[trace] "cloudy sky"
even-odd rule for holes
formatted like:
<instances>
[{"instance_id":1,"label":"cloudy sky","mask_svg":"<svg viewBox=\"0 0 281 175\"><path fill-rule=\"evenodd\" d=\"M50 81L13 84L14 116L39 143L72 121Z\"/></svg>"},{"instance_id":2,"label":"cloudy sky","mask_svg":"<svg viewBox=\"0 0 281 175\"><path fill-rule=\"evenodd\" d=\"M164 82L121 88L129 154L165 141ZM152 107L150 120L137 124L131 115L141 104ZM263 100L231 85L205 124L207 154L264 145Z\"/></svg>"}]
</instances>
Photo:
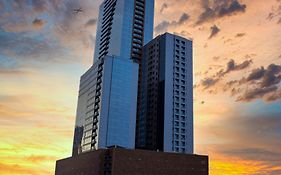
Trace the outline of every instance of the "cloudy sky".
<instances>
[{"instance_id":1,"label":"cloudy sky","mask_svg":"<svg viewBox=\"0 0 281 175\"><path fill-rule=\"evenodd\" d=\"M167 31L192 39L194 43L195 143L196 154L208 154L210 158L210 175L277 175L281 174L281 30L281 0L156 0L155 15L155 36ZM0 0L0 154L0 174L21 175L45 175L54 174L55 160L70 156L71 150L79 81L79 77L89 68L92 63L98 7L102 0ZM82 7L83 13L74 14L73 9Z\"/></svg>"}]
</instances>

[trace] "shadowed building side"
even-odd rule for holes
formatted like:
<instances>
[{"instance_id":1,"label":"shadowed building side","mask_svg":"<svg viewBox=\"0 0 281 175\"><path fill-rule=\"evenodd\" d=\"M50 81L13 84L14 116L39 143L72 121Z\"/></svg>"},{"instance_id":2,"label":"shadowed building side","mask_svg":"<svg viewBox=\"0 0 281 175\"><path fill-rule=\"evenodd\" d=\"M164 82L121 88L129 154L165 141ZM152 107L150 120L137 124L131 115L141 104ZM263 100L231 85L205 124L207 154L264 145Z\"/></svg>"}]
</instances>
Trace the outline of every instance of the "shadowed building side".
<instances>
[{"instance_id":1,"label":"shadowed building side","mask_svg":"<svg viewBox=\"0 0 281 175\"><path fill-rule=\"evenodd\" d=\"M152 151L140 150L131 150L116 148L111 148L109 149L102 149L81 154L77 156L57 161L56 166L56 170L55 175L75 175L79 174L88 175L190 175L208 175L208 156L194 155L186 154L168 153Z\"/></svg>"}]
</instances>

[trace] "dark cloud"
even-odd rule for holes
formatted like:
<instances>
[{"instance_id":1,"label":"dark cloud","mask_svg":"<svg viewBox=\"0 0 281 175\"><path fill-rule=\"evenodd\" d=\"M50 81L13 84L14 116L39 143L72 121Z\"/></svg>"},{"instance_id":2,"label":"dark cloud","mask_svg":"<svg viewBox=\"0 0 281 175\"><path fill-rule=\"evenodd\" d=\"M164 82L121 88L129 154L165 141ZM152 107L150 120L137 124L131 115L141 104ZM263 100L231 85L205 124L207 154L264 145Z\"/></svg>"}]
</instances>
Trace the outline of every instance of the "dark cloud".
<instances>
[{"instance_id":1,"label":"dark cloud","mask_svg":"<svg viewBox=\"0 0 281 175\"><path fill-rule=\"evenodd\" d=\"M246 79L246 82L250 82L252 83L254 81L258 81L258 83L260 86L261 87L267 87L275 85L280 83L281 81L281 65L270 64L266 69L263 67L256 69L252 70L252 71ZM245 83L245 79L243 79L244 81Z\"/></svg>"},{"instance_id":2,"label":"dark cloud","mask_svg":"<svg viewBox=\"0 0 281 175\"><path fill-rule=\"evenodd\" d=\"M252 60L247 60L239 64L236 64L234 60L232 59L228 62L227 67L227 72L231 71L242 70L248 67L253 63Z\"/></svg>"},{"instance_id":3,"label":"dark cloud","mask_svg":"<svg viewBox=\"0 0 281 175\"><path fill-rule=\"evenodd\" d=\"M222 69L215 73L215 75L206 78L201 81L201 87L202 85L203 89L207 89L215 85L220 81L222 80L224 76L225 76L231 72L236 71L243 70L247 68L253 63L252 60L246 60L239 64L237 64L232 58L228 63L227 61L226 69ZM228 89L231 88L228 84Z\"/></svg>"},{"instance_id":4,"label":"dark cloud","mask_svg":"<svg viewBox=\"0 0 281 175\"><path fill-rule=\"evenodd\" d=\"M244 94L243 95L238 97L237 100L237 101L241 101L248 102L253 101L253 100L262 98L267 94L275 91L279 88L276 86L272 86L270 87L266 87L260 88L260 87L252 89L246 90Z\"/></svg>"},{"instance_id":5,"label":"dark cloud","mask_svg":"<svg viewBox=\"0 0 281 175\"><path fill-rule=\"evenodd\" d=\"M218 78L206 78L202 80L201 83L201 85L205 88L203 89L207 89L213 86L220 81L219 80Z\"/></svg>"},{"instance_id":6,"label":"dark cloud","mask_svg":"<svg viewBox=\"0 0 281 175\"><path fill-rule=\"evenodd\" d=\"M163 13L164 10L168 8L168 4L167 3L163 3L160 10L160 13Z\"/></svg>"},{"instance_id":7,"label":"dark cloud","mask_svg":"<svg viewBox=\"0 0 281 175\"><path fill-rule=\"evenodd\" d=\"M244 13L246 10L246 6L245 4L241 4L238 0L216 0L212 1L213 3L211 4L209 0L201 0L201 4L204 10L200 15L198 19L197 24L201 24L208 21L223 17L225 16L229 16L234 15L238 13Z\"/></svg>"},{"instance_id":8,"label":"dark cloud","mask_svg":"<svg viewBox=\"0 0 281 175\"><path fill-rule=\"evenodd\" d=\"M223 7L219 9L218 15L222 17L222 16L231 15L238 12L245 12L246 6L245 4L240 4L237 0L233 0L230 4L230 5L223 4L225 5L221 6Z\"/></svg>"},{"instance_id":9,"label":"dark cloud","mask_svg":"<svg viewBox=\"0 0 281 175\"><path fill-rule=\"evenodd\" d=\"M171 26L176 26L181 25L188 21L190 17L187 13L183 13L179 19L178 21L174 21L170 22L165 20L163 21L155 27L156 34L157 33L161 33L159 32L167 31L167 29Z\"/></svg>"},{"instance_id":10,"label":"dark cloud","mask_svg":"<svg viewBox=\"0 0 281 175\"><path fill-rule=\"evenodd\" d=\"M281 99L281 89L279 85L281 81L281 65L271 64L265 69L264 67L253 69L249 75L239 80L235 80L233 81L227 82L224 89L225 91L235 87L240 87L240 90L243 87L244 90L246 86L246 90L240 92L234 95L238 95L237 100L238 101L250 102L257 99L262 99L265 101L269 102L276 101Z\"/></svg>"},{"instance_id":11,"label":"dark cloud","mask_svg":"<svg viewBox=\"0 0 281 175\"><path fill-rule=\"evenodd\" d=\"M93 26L96 25L97 21L97 19L89 19L85 25L85 27Z\"/></svg>"},{"instance_id":12,"label":"dark cloud","mask_svg":"<svg viewBox=\"0 0 281 175\"><path fill-rule=\"evenodd\" d=\"M209 39L210 39L217 35L220 31L220 29L215 25L210 28L211 32L210 37L209 35Z\"/></svg>"},{"instance_id":13,"label":"dark cloud","mask_svg":"<svg viewBox=\"0 0 281 175\"><path fill-rule=\"evenodd\" d=\"M265 73L261 82L261 87L268 87L274 85L279 84L281 80L281 66L273 64L272 64L270 65L269 65Z\"/></svg>"},{"instance_id":14,"label":"dark cloud","mask_svg":"<svg viewBox=\"0 0 281 175\"><path fill-rule=\"evenodd\" d=\"M261 79L264 75L265 74L265 70L264 67L260 67L262 68L258 68L253 70L252 71L247 78L247 81L257 80Z\"/></svg>"},{"instance_id":15,"label":"dark cloud","mask_svg":"<svg viewBox=\"0 0 281 175\"><path fill-rule=\"evenodd\" d=\"M32 23L34 28L39 29L40 29L44 26L45 22L45 21L41 19L35 18Z\"/></svg>"}]
</instances>

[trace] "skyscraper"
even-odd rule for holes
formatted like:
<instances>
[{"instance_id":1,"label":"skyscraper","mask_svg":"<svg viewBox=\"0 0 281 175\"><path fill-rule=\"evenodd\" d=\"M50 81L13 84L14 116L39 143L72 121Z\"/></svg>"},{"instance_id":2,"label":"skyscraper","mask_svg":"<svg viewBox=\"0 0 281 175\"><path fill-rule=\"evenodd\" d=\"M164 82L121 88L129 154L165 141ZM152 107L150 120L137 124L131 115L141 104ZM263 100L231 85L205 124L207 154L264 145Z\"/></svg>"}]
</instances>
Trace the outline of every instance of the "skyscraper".
<instances>
[{"instance_id":1,"label":"skyscraper","mask_svg":"<svg viewBox=\"0 0 281 175\"><path fill-rule=\"evenodd\" d=\"M100 5L99 17L97 29L94 62L93 66L81 77L80 84L73 147L73 156L82 152L115 146L133 149L135 146L135 136L137 101L137 91L139 71L139 64L141 60L142 46L152 39L153 33L154 0L106 0Z\"/></svg>"},{"instance_id":2,"label":"skyscraper","mask_svg":"<svg viewBox=\"0 0 281 175\"><path fill-rule=\"evenodd\" d=\"M178 36L166 33L157 37L144 46L142 62L140 70L142 73L142 77L140 85L139 112L138 116L137 137L136 142L138 148L153 150L158 150L166 152L170 152L193 153L193 86L192 41Z\"/></svg>"},{"instance_id":3,"label":"skyscraper","mask_svg":"<svg viewBox=\"0 0 281 175\"><path fill-rule=\"evenodd\" d=\"M123 59L131 59L136 61L140 61L141 57L142 50L142 46L149 42L153 37L154 9L154 0L106 0L99 6L99 15L96 38L95 56L94 60L96 61L102 58L106 55L113 56L119 56Z\"/></svg>"}]
</instances>

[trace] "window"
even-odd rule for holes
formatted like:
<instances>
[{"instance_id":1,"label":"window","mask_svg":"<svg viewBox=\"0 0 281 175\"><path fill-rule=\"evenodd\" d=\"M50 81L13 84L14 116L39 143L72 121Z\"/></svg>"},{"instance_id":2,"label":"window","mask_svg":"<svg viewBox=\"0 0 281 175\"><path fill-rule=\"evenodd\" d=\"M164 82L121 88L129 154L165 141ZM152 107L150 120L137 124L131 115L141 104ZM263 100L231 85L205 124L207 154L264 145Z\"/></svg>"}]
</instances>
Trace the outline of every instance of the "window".
<instances>
[{"instance_id":1,"label":"window","mask_svg":"<svg viewBox=\"0 0 281 175\"><path fill-rule=\"evenodd\" d=\"M185 123L183 122L181 122L181 127L185 127Z\"/></svg>"},{"instance_id":2,"label":"window","mask_svg":"<svg viewBox=\"0 0 281 175\"><path fill-rule=\"evenodd\" d=\"M185 129L181 129L181 133L185 133Z\"/></svg>"},{"instance_id":3,"label":"window","mask_svg":"<svg viewBox=\"0 0 281 175\"><path fill-rule=\"evenodd\" d=\"M183 84L187 83L183 80L181 80L181 83Z\"/></svg>"},{"instance_id":4,"label":"window","mask_svg":"<svg viewBox=\"0 0 281 175\"><path fill-rule=\"evenodd\" d=\"M186 145L185 142L181 142L181 145L184 146Z\"/></svg>"},{"instance_id":5,"label":"window","mask_svg":"<svg viewBox=\"0 0 281 175\"><path fill-rule=\"evenodd\" d=\"M185 69L183 68L181 68L182 73L185 73Z\"/></svg>"},{"instance_id":6,"label":"window","mask_svg":"<svg viewBox=\"0 0 281 175\"><path fill-rule=\"evenodd\" d=\"M184 103L185 102L185 98L181 98L181 102Z\"/></svg>"},{"instance_id":7,"label":"window","mask_svg":"<svg viewBox=\"0 0 281 175\"><path fill-rule=\"evenodd\" d=\"M181 139L184 140L185 140L185 135L181 135Z\"/></svg>"},{"instance_id":8,"label":"window","mask_svg":"<svg viewBox=\"0 0 281 175\"><path fill-rule=\"evenodd\" d=\"M181 110L181 112L184 116L185 113L185 110Z\"/></svg>"}]
</instances>

